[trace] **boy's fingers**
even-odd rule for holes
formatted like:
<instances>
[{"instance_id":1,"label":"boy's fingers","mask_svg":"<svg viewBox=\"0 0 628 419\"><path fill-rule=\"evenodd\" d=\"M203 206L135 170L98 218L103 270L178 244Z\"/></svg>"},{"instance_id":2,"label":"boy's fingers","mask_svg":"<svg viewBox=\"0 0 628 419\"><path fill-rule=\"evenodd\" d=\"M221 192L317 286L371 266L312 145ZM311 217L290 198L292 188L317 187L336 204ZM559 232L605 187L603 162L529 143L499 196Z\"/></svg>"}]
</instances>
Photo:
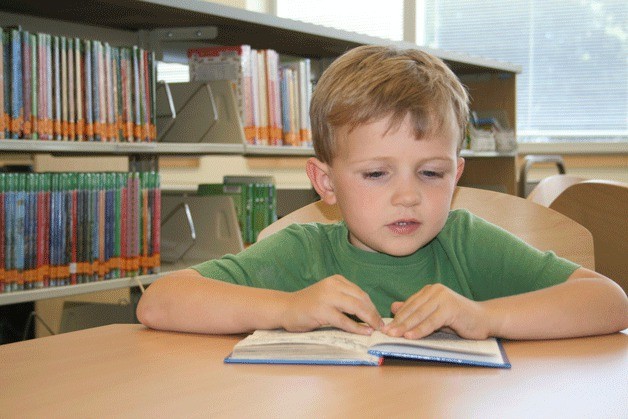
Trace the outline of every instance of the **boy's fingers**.
<instances>
[{"instance_id":1,"label":"boy's fingers","mask_svg":"<svg viewBox=\"0 0 628 419\"><path fill-rule=\"evenodd\" d=\"M403 302L395 302L391 304L391 313L394 315L400 310L403 305Z\"/></svg>"},{"instance_id":2,"label":"boy's fingers","mask_svg":"<svg viewBox=\"0 0 628 419\"><path fill-rule=\"evenodd\" d=\"M433 333L441 328L446 317L446 313L443 312L443 310L437 310L417 325L411 328L404 333L403 336L408 339L419 339Z\"/></svg>"},{"instance_id":3,"label":"boy's fingers","mask_svg":"<svg viewBox=\"0 0 628 419\"><path fill-rule=\"evenodd\" d=\"M433 315L439 308L438 304L433 301L427 301L422 303L415 301L404 303L402 308L399 309L394 318L382 331L387 334L398 337L403 336L409 331L420 325Z\"/></svg>"},{"instance_id":4,"label":"boy's fingers","mask_svg":"<svg viewBox=\"0 0 628 419\"><path fill-rule=\"evenodd\" d=\"M367 325L359 323L351 319L346 315L340 312L336 312L331 316L329 324L333 326L348 332L364 335L368 335L372 334L373 328Z\"/></svg>"},{"instance_id":5,"label":"boy's fingers","mask_svg":"<svg viewBox=\"0 0 628 419\"><path fill-rule=\"evenodd\" d=\"M344 287L342 291L346 297L338 308L345 313L354 315L374 329L377 330L384 325L383 321L378 311L367 293L355 284L343 278Z\"/></svg>"},{"instance_id":6,"label":"boy's fingers","mask_svg":"<svg viewBox=\"0 0 628 419\"><path fill-rule=\"evenodd\" d=\"M366 323L371 329L376 330L380 329L383 325L383 321L379 313L370 299L363 300L352 297L349 297L343 301L338 308L342 312L356 317L361 321Z\"/></svg>"}]
</instances>

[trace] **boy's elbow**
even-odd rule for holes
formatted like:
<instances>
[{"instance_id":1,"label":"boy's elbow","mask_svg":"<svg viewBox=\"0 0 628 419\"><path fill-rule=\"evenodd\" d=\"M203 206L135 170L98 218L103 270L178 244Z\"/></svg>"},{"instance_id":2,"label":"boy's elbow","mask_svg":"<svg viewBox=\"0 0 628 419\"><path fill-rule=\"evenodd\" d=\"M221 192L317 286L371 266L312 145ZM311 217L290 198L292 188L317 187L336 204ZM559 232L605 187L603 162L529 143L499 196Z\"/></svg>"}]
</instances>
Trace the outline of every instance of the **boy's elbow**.
<instances>
[{"instance_id":1,"label":"boy's elbow","mask_svg":"<svg viewBox=\"0 0 628 419\"><path fill-rule=\"evenodd\" d=\"M163 327L164 311L162 307L153 300L143 295L138 304L136 310L136 316L139 322L148 327L154 329L160 329Z\"/></svg>"}]
</instances>

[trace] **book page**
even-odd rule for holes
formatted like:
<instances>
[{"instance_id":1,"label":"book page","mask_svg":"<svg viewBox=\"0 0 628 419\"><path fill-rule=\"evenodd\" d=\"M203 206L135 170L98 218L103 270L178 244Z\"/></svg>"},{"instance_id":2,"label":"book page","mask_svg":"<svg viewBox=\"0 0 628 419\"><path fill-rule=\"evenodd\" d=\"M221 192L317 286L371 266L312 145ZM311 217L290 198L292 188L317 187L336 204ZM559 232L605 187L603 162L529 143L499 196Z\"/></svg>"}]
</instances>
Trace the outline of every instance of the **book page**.
<instances>
[{"instance_id":1,"label":"book page","mask_svg":"<svg viewBox=\"0 0 628 419\"><path fill-rule=\"evenodd\" d=\"M455 334L451 333L438 331L421 339L414 340L403 338L391 337L376 330L369 339L369 347L380 344L393 344L442 350L463 353L480 354L493 355L499 352L499 348L494 338L490 338L486 340L470 340L462 338ZM384 319L385 323L389 323L393 319Z\"/></svg>"},{"instance_id":2,"label":"book page","mask_svg":"<svg viewBox=\"0 0 628 419\"><path fill-rule=\"evenodd\" d=\"M288 332L282 329L272 330L258 330L237 344L235 348L241 348L253 346L264 345L307 344L310 345L322 345L336 347L359 354L365 354L368 348L369 336L358 335L333 328L322 328L313 331L298 333Z\"/></svg>"}]
</instances>

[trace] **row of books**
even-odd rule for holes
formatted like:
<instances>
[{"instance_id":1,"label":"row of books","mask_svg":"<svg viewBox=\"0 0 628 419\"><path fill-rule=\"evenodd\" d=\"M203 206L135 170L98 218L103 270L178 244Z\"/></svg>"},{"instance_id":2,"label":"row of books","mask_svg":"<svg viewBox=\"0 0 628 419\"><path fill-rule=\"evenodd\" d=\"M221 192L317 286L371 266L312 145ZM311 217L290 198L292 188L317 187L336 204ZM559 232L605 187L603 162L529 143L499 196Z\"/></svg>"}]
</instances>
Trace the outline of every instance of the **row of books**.
<instances>
[{"instance_id":1,"label":"row of books","mask_svg":"<svg viewBox=\"0 0 628 419\"><path fill-rule=\"evenodd\" d=\"M76 141L115 141L119 142L152 141L156 139L155 91L156 81L154 54L139 47L115 47L106 42L30 32L17 27L0 29L0 93L0 138Z\"/></svg>"},{"instance_id":2,"label":"row of books","mask_svg":"<svg viewBox=\"0 0 628 419\"><path fill-rule=\"evenodd\" d=\"M238 103L245 136L247 143L259 145L278 145L311 146L311 127L309 119L309 105L312 93L311 66L309 58L281 63L278 52L270 49L260 50L253 49L247 44L237 46L222 46L193 49L188 50L190 81L231 80Z\"/></svg>"},{"instance_id":3,"label":"row of books","mask_svg":"<svg viewBox=\"0 0 628 419\"><path fill-rule=\"evenodd\" d=\"M158 272L160 264L160 213L161 199L159 174L155 172L94 172L90 173L0 173L0 271L0 293L30 289L77 284Z\"/></svg>"},{"instance_id":4,"label":"row of books","mask_svg":"<svg viewBox=\"0 0 628 419\"><path fill-rule=\"evenodd\" d=\"M277 201L275 179L271 176L224 176L222 184L200 184L197 193L201 195L227 195L232 197L242 236L243 243L250 244L255 242L261 230L277 220Z\"/></svg>"}]
</instances>

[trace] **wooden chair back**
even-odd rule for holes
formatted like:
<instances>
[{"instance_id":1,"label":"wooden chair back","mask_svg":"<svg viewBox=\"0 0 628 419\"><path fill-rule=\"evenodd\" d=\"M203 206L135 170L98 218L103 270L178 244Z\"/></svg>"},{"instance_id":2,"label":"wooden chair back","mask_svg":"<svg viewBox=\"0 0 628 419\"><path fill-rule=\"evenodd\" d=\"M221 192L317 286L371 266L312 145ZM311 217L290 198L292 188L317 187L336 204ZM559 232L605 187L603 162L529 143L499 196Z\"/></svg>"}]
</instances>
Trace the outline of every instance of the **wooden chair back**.
<instances>
[{"instance_id":1,"label":"wooden chair back","mask_svg":"<svg viewBox=\"0 0 628 419\"><path fill-rule=\"evenodd\" d=\"M572 175L562 174L556 174L542 179L531 191L526 198L538 204L548 207L563 191L572 185L587 180L584 178Z\"/></svg>"},{"instance_id":2,"label":"wooden chair back","mask_svg":"<svg viewBox=\"0 0 628 419\"><path fill-rule=\"evenodd\" d=\"M571 185L550 204L550 208L567 216L587 228L593 234L596 270L617 282L628 294L628 183L599 180L588 180Z\"/></svg>"},{"instance_id":3,"label":"wooden chair back","mask_svg":"<svg viewBox=\"0 0 628 419\"><path fill-rule=\"evenodd\" d=\"M594 268L593 238L587 229L571 219L557 212L520 197L493 191L457 186L452 204L452 209L463 208L501 227L541 250L552 250L557 254L590 269ZM309 222L330 223L339 221L341 217L337 207L327 205L320 200L293 211L269 226L259 234L259 240L293 223L305 223Z\"/></svg>"}]
</instances>

